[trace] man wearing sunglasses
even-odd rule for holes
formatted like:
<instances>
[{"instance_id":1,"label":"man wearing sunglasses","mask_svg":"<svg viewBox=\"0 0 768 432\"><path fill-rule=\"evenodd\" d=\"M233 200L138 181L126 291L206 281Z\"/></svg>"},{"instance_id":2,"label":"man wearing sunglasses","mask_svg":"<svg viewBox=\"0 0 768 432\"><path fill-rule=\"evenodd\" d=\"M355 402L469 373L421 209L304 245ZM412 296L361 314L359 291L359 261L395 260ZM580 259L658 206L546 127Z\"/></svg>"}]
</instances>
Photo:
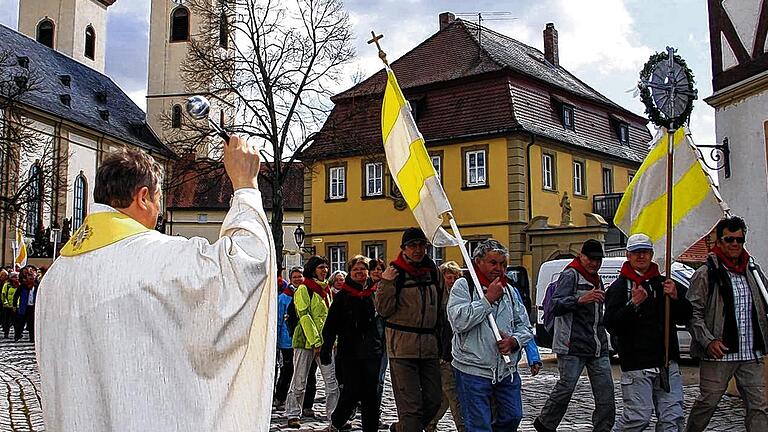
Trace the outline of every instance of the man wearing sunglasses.
<instances>
[{"instance_id":1,"label":"man wearing sunglasses","mask_svg":"<svg viewBox=\"0 0 768 432\"><path fill-rule=\"evenodd\" d=\"M691 410L686 431L696 432L705 430L731 378L735 377L738 390L745 400L746 410L745 426L747 431L768 431L768 411L763 374L763 360L768 344L768 323L765 300L760 292L754 273L747 268L750 256L744 248L745 236L747 229L745 222L739 216L722 219L716 226L717 242L707 260L707 264L698 269L692 277L687 297L693 306L693 316L689 325L692 336L691 355L700 359L700 393ZM764 284L768 285L764 275L759 272Z\"/></svg>"}]
</instances>

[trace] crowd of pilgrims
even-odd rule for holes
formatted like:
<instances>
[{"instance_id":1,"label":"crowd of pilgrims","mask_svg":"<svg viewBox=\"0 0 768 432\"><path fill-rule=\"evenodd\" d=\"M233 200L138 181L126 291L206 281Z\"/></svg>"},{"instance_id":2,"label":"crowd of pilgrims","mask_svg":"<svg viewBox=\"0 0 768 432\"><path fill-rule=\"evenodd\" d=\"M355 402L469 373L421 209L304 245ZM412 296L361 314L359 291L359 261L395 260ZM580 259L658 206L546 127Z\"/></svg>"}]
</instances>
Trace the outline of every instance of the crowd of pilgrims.
<instances>
[{"instance_id":1,"label":"crowd of pilgrims","mask_svg":"<svg viewBox=\"0 0 768 432\"><path fill-rule=\"evenodd\" d=\"M29 342L35 343L34 325L35 305L39 281L45 273L46 267L38 268L32 265L27 265L22 268L7 267L0 270L0 302L2 306L0 313L0 322L2 326L3 338L8 339L13 328L14 341L21 341L25 329L28 334Z\"/></svg>"}]
</instances>

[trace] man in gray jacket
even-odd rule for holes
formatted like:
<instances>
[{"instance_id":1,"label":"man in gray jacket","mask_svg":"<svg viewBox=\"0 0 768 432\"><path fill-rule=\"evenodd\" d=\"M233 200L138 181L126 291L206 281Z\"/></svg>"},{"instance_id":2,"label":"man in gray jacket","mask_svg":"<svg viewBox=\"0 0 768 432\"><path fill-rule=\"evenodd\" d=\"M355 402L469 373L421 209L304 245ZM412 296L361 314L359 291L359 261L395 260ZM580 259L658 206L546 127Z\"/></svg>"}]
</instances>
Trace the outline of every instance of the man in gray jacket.
<instances>
[{"instance_id":1,"label":"man in gray jacket","mask_svg":"<svg viewBox=\"0 0 768 432\"><path fill-rule=\"evenodd\" d=\"M448 319L454 331L452 351L457 390L466 429L470 431L516 431L522 418L521 381L516 366L521 356L521 350L533 337L527 313L523 304L513 293L513 288L507 283L505 272L508 256L508 250L496 240L490 239L479 244L473 254L473 263L484 294L480 297L468 273L462 278L457 280L450 292L447 308ZM503 339L497 342L488 322L488 315L493 315ZM497 405L496 418L492 419L490 397L494 397ZM506 365L502 355L510 355L513 364Z\"/></svg>"},{"instance_id":2,"label":"man in gray jacket","mask_svg":"<svg viewBox=\"0 0 768 432\"><path fill-rule=\"evenodd\" d=\"M615 406L612 375L608 354L607 335L603 325L603 306L605 295L602 281L598 273L604 256L602 244L596 240L590 239L585 242L578 256L561 273L552 299L555 318L552 348L557 355L559 378L541 412L534 422L535 429L540 432L555 431L566 412L580 375L586 366L595 401L595 408L592 418L594 432L607 432L612 429L615 419Z\"/></svg>"},{"instance_id":3,"label":"man in gray jacket","mask_svg":"<svg viewBox=\"0 0 768 432\"><path fill-rule=\"evenodd\" d=\"M707 264L699 268L692 277L687 297L693 308L693 315L689 326L693 339L691 346L691 355L700 359L700 393L691 410L686 431L696 432L705 430L731 378L735 377L738 390L745 400L746 410L746 431L768 431L768 409L763 378L764 358L768 344L768 323L765 300L761 295L755 275L748 267L750 256L744 248L745 236L747 229L745 222L739 216L722 219L716 226L717 242L707 260ZM760 276L764 284L768 284L760 271Z\"/></svg>"}]
</instances>

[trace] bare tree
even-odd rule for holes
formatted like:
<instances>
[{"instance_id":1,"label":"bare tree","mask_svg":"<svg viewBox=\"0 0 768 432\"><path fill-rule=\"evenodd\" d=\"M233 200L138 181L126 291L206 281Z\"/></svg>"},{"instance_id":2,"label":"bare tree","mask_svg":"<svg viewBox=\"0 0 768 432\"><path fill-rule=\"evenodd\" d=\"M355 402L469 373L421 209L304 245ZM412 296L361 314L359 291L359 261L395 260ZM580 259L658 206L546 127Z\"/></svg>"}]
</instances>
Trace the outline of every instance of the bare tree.
<instances>
[{"instance_id":1,"label":"bare tree","mask_svg":"<svg viewBox=\"0 0 768 432\"><path fill-rule=\"evenodd\" d=\"M53 134L37 129L34 121L30 119L31 108L24 103L25 99L42 91L42 77L36 70L32 70L26 57L19 57L10 51L1 51L0 56L0 215L3 233L20 229L33 238L32 256L46 256L50 254L49 233L50 227L44 227L44 214L55 214L63 193L67 189L66 166L68 155L59 145ZM4 251L6 235L2 234Z\"/></svg>"},{"instance_id":2,"label":"bare tree","mask_svg":"<svg viewBox=\"0 0 768 432\"><path fill-rule=\"evenodd\" d=\"M182 67L182 74L190 92L203 92L231 115L225 122L229 130L258 139L264 146L263 154L270 162L266 168L272 188L272 229L279 262L282 266L283 230L283 186L291 169L296 169L295 156L314 140L331 108L332 87L342 79L342 68L354 58L349 18L341 0L190 0L188 4L193 14L202 18L201 33L193 36L188 55ZM191 144L188 151L197 151L202 141L195 133L180 137L180 141L172 144L178 151L180 142L184 140ZM210 150L215 156L220 150L213 146Z\"/></svg>"}]
</instances>

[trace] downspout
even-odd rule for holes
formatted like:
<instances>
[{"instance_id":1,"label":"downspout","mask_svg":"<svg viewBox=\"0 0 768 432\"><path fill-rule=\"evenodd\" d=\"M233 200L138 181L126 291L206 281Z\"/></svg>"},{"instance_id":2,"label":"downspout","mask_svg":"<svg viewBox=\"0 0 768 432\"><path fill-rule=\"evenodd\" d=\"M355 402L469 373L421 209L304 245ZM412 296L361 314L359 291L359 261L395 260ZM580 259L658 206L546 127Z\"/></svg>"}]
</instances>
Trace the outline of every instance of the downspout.
<instances>
[{"instance_id":1,"label":"downspout","mask_svg":"<svg viewBox=\"0 0 768 432\"><path fill-rule=\"evenodd\" d=\"M529 132L530 138L526 148L526 157L527 179L527 201L528 219L530 224L532 217L532 192L531 181L532 183L531 174L531 157L530 148L534 145L535 141L535 135L531 132Z\"/></svg>"}]
</instances>

